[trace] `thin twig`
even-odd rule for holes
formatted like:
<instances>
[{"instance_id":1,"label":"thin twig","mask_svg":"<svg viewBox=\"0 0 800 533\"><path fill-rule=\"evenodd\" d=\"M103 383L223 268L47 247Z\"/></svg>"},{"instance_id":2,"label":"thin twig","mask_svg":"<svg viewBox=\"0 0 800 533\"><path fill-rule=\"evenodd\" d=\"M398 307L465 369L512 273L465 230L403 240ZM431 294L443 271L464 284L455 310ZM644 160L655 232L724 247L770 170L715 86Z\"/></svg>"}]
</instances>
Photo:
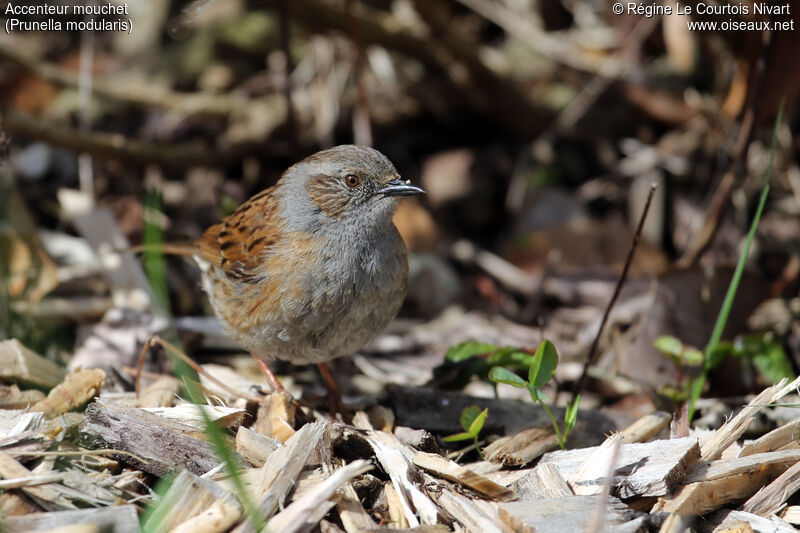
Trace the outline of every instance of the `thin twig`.
<instances>
[{"instance_id":1,"label":"thin twig","mask_svg":"<svg viewBox=\"0 0 800 533\"><path fill-rule=\"evenodd\" d=\"M573 388L572 402L580 394L585 384L587 377L588 368L595 362L597 351L602 334L611 312L625 282L637 247L640 240L643 227L657 187L657 183L652 183L651 187L641 216L621 274L618 280L613 294L606 308L600 325L589 351L581 376Z\"/></svg>"},{"instance_id":2,"label":"thin twig","mask_svg":"<svg viewBox=\"0 0 800 533\"><path fill-rule=\"evenodd\" d=\"M214 146L198 140L171 144L145 141L131 138L121 134L95 131L82 131L64 124L59 124L7 109L0 109L0 115L5 130L11 135L40 141L80 153L89 153L97 157L112 158L138 165L154 163L170 168L180 168L207 165L219 165L236 161L248 155L263 150L266 137L232 141L220 138ZM269 142L271 148L276 146Z\"/></svg>"},{"instance_id":3,"label":"thin twig","mask_svg":"<svg viewBox=\"0 0 800 533\"><path fill-rule=\"evenodd\" d=\"M153 335L147 342L141 353L137 369L140 369L143 363L144 357L149 350L153 345L157 344L170 351L188 365L199 374L203 376L213 383L232 395L238 397L257 403L261 402L264 399L257 397L242 393L228 386L210 374L204 369L185 354L178 348L172 344L156 335ZM137 375L135 391L138 398L138 386L139 376Z\"/></svg>"},{"instance_id":4,"label":"thin twig","mask_svg":"<svg viewBox=\"0 0 800 533\"><path fill-rule=\"evenodd\" d=\"M152 347L154 337L150 337L145 343L142 348L140 352L135 373L134 389L135 393L135 397L138 399L140 395L140 383L142 372L143 365L147 354Z\"/></svg>"},{"instance_id":5,"label":"thin twig","mask_svg":"<svg viewBox=\"0 0 800 533\"><path fill-rule=\"evenodd\" d=\"M232 114L246 115L251 105L270 100L271 96L251 100L241 94L217 94L198 92L179 92L152 84L112 81L108 75L109 79L98 77L93 79L90 91L93 96L111 99L134 105L159 108L189 114L227 117ZM79 77L73 72L25 53L10 45L0 45L0 58L49 82L62 87L79 87Z\"/></svg>"}]
</instances>

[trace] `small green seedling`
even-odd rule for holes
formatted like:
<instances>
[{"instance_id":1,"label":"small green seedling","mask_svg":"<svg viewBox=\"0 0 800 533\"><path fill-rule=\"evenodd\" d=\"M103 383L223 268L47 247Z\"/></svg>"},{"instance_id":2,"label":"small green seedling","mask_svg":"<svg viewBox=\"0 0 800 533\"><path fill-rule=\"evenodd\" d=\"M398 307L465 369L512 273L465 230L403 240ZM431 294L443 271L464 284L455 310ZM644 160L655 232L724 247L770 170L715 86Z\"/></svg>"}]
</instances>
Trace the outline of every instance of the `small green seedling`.
<instances>
[{"instance_id":1,"label":"small green seedling","mask_svg":"<svg viewBox=\"0 0 800 533\"><path fill-rule=\"evenodd\" d=\"M540 403L549 417L554 428L559 445L561 449L565 448L567 437L577 421L577 411L580 398L579 394L573 403L568 404L565 411L563 432L560 428L551 411L545 402L547 398L541 391L553 376L558 364L558 355L554 345L549 340L544 340L537 349L530 364L527 381L506 368L497 366L491 369L489 377L494 383L504 383L519 388L527 389L531 397L532 401Z\"/></svg>"},{"instance_id":2,"label":"small green seedling","mask_svg":"<svg viewBox=\"0 0 800 533\"><path fill-rule=\"evenodd\" d=\"M703 363L703 355L701 351L694 347L685 345L678 339L672 336L661 336L654 341L654 347L660 351L663 355L671 360L678 368L686 366L701 366Z\"/></svg>"},{"instance_id":3,"label":"small green seedling","mask_svg":"<svg viewBox=\"0 0 800 533\"><path fill-rule=\"evenodd\" d=\"M481 410L476 404L463 409L460 418L460 424L465 431L464 432L444 437L444 442L455 442L472 439L479 455L483 460L483 455L478 442L478 436L483 427L488 414L488 408Z\"/></svg>"},{"instance_id":4,"label":"small green seedling","mask_svg":"<svg viewBox=\"0 0 800 533\"><path fill-rule=\"evenodd\" d=\"M695 405L701 394L706 381L707 375L714 362L714 355L717 349L737 292L745 265L769 192L775 152L777 147L779 129L782 119L785 99L781 99L773 130L769 161L762 185L761 195L742 250L709 340L704 351L704 364L701 374L692 381L688 412L688 418L690 423L694 415Z\"/></svg>"},{"instance_id":5,"label":"small green seedling","mask_svg":"<svg viewBox=\"0 0 800 533\"><path fill-rule=\"evenodd\" d=\"M732 341L721 341L712 355L710 364L712 368L720 364L725 357L735 357L741 360L743 364L752 364L758 373L769 382L774 383L784 378L794 378L795 375L790 361L781 344L772 332L738 336Z\"/></svg>"},{"instance_id":6,"label":"small green seedling","mask_svg":"<svg viewBox=\"0 0 800 533\"><path fill-rule=\"evenodd\" d=\"M695 367L702 366L704 362L704 357L701 351L694 347L683 344L678 338L671 336L660 336L653 342L653 346L660 351L663 356L671 360L675 367L676 381L676 385L667 384L659 388L659 393L671 399L676 402L682 402L688 399L690 395L690 383L686 380L685 369L688 367Z\"/></svg>"},{"instance_id":7,"label":"small green seedling","mask_svg":"<svg viewBox=\"0 0 800 533\"><path fill-rule=\"evenodd\" d=\"M521 370L528 368L533 358L533 351L511 346L502 346L470 340L460 343L449 348L445 357L445 363L434 370L434 377L442 380L441 385L445 385L449 388L463 388L475 376L485 379L492 366L499 366Z\"/></svg>"}]
</instances>

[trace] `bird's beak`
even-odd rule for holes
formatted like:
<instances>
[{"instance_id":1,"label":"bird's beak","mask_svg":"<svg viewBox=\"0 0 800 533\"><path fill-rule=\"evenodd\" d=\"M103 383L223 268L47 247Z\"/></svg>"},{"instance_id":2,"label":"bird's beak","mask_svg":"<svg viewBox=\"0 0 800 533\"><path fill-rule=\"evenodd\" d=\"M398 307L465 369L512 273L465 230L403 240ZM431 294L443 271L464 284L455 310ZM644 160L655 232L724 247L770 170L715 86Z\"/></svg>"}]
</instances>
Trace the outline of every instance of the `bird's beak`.
<instances>
[{"instance_id":1,"label":"bird's beak","mask_svg":"<svg viewBox=\"0 0 800 533\"><path fill-rule=\"evenodd\" d=\"M424 190L418 187L411 185L409 181L402 180L402 179L397 178L388 182L379 192L383 197L409 196L425 194Z\"/></svg>"}]
</instances>

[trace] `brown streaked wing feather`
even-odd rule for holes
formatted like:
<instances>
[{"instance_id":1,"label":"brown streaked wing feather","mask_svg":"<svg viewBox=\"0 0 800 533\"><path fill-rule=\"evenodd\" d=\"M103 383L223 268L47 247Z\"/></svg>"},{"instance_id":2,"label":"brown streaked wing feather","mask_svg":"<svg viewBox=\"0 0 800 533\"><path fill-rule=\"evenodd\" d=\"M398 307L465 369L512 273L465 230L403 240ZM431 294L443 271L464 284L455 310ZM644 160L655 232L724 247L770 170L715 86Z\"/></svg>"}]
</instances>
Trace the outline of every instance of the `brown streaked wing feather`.
<instances>
[{"instance_id":1,"label":"brown streaked wing feather","mask_svg":"<svg viewBox=\"0 0 800 533\"><path fill-rule=\"evenodd\" d=\"M248 280L256 274L256 269L263 261L264 255L268 249L276 244L280 230L277 198L272 194L274 187L261 192L243 204L233 213L217 224L209 228L196 242L202 257L222 269L226 274L235 279Z\"/></svg>"}]
</instances>

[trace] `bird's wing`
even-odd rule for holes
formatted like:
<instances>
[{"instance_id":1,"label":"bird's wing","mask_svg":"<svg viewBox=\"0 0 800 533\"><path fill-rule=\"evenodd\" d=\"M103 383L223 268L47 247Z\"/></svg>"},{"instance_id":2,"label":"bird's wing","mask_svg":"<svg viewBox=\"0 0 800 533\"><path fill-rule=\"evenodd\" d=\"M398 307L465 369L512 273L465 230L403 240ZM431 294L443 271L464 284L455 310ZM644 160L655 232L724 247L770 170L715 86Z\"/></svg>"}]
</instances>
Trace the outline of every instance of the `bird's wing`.
<instances>
[{"instance_id":1,"label":"bird's wing","mask_svg":"<svg viewBox=\"0 0 800 533\"><path fill-rule=\"evenodd\" d=\"M273 194L274 186L263 191L243 204L233 213L208 229L195 243L200 256L220 268L231 278L248 281L257 275L257 268L264 260L265 253L277 243L280 229L278 209L278 198Z\"/></svg>"}]
</instances>

